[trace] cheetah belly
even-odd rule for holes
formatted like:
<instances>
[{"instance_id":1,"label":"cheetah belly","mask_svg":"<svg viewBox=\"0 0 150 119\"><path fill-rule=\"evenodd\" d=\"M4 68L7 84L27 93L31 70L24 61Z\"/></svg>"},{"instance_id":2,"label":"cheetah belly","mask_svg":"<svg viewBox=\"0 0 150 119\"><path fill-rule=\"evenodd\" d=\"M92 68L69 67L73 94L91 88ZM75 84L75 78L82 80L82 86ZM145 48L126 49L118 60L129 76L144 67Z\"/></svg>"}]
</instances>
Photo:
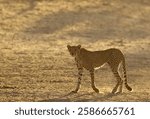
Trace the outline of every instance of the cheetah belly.
<instances>
[{"instance_id":1,"label":"cheetah belly","mask_svg":"<svg viewBox=\"0 0 150 119\"><path fill-rule=\"evenodd\" d=\"M104 66L106 63L102 64L101 66L93 68L96 70L97 70Z\"/></svg>"}]
</instances>

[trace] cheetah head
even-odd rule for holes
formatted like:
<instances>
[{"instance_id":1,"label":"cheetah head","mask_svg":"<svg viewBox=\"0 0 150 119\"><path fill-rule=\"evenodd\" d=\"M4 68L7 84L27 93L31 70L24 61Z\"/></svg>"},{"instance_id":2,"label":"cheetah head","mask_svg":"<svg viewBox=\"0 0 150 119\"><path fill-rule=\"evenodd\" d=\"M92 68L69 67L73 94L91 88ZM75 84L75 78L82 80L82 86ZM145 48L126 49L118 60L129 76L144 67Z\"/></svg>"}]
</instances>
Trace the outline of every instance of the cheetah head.
<instances>
[{"instance_id":1,"label":"cheetah head","mask_svg":"<svg viewBox=\"0 0 150 119\"><path fill-rule=\"evenodd\" d=\"M71 56L75 57L79 52L81 47L81 45L75 46L73 46L67 45L68 50Z\"/></svg>"}]
</instances>

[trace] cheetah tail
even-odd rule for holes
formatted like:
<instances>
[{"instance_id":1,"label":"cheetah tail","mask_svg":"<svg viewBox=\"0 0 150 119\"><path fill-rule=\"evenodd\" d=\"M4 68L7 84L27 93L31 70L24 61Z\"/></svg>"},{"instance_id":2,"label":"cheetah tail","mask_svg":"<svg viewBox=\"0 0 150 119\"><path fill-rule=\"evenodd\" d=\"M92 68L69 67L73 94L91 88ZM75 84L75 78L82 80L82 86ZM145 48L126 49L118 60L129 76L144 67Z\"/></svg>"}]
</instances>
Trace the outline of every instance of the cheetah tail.
<instances>
[{"instance_id":1,"label":"cheetah tail","mask_svg":"<svg viewBox=\"0 0 150 119\"><path fill-rule=\"evenodd\" d=\"M126 71L125 58L122 63L123 65L123 69L125 81L125 87L130 91L132 91L132 89L127 83L127 78Z\"/></svg>"}]
</instances>

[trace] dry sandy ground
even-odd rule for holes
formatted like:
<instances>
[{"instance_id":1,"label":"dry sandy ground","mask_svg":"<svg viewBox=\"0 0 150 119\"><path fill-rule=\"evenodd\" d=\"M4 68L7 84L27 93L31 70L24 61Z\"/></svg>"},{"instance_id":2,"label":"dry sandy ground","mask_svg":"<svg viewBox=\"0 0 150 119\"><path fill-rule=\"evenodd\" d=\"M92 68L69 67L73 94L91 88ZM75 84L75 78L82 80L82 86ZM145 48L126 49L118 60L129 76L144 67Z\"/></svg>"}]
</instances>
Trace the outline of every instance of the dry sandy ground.
<instances>
[{"instance_id":1,"label":"dry sandy ground","mask_svg":"<svg viewBox=\"0 0 150 119\"><path fill-rule=\"evenodd\" d=\"M150 0L0 0L0 101L150 101ZM129 92L124 88L123 93L118 95L111 95L110 93L116 82L116 81L111 71L107 65L96 71L95 76L96 85L100 91L99 95L95 93L90 86L90 78L89 73L85 70L80 91L76 94L68 94L75 88L77 80L77 70L73 59L69 54L66 47L67 44L74 45L80 44L84 47L90 50L102 50L113 47L121 49L125 53L127 67L128 81L134 92Z\"/></svg>"}]
</instances>

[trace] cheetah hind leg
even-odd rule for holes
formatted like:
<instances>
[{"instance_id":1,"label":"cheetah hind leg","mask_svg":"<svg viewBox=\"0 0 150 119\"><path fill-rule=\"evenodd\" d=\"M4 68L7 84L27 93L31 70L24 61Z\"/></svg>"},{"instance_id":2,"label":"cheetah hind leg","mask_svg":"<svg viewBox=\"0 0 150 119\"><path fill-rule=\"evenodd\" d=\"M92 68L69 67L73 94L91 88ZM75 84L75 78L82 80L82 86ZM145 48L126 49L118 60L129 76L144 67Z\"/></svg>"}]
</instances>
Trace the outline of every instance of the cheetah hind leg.
<instances>
[{"instance_id":1,"label":"cheetah hind leg","mask_svg":"<svg viewBox=\"0 0 150 119\"><path fill-rule=\"evenodd\" d=\"M113 73L117 80L117 84L115 86L112 91L113 94L115 94L119 86L119 92L117 93L121 93L122 91L122 84L123 82L120 76L119 75L118 71L113 71Z\"/></svg>"},{"instance_id":2,"label":"cheetah hind leg","mask_svg":"<svg viewBox=\"0 0 150 119\"><path fill-rule=\"evenodd\" d=\"M116 93L118 94L122 93L123 84L123 80L121 80L119 86L119 91Z\"/></svg>"}]
</instances>

